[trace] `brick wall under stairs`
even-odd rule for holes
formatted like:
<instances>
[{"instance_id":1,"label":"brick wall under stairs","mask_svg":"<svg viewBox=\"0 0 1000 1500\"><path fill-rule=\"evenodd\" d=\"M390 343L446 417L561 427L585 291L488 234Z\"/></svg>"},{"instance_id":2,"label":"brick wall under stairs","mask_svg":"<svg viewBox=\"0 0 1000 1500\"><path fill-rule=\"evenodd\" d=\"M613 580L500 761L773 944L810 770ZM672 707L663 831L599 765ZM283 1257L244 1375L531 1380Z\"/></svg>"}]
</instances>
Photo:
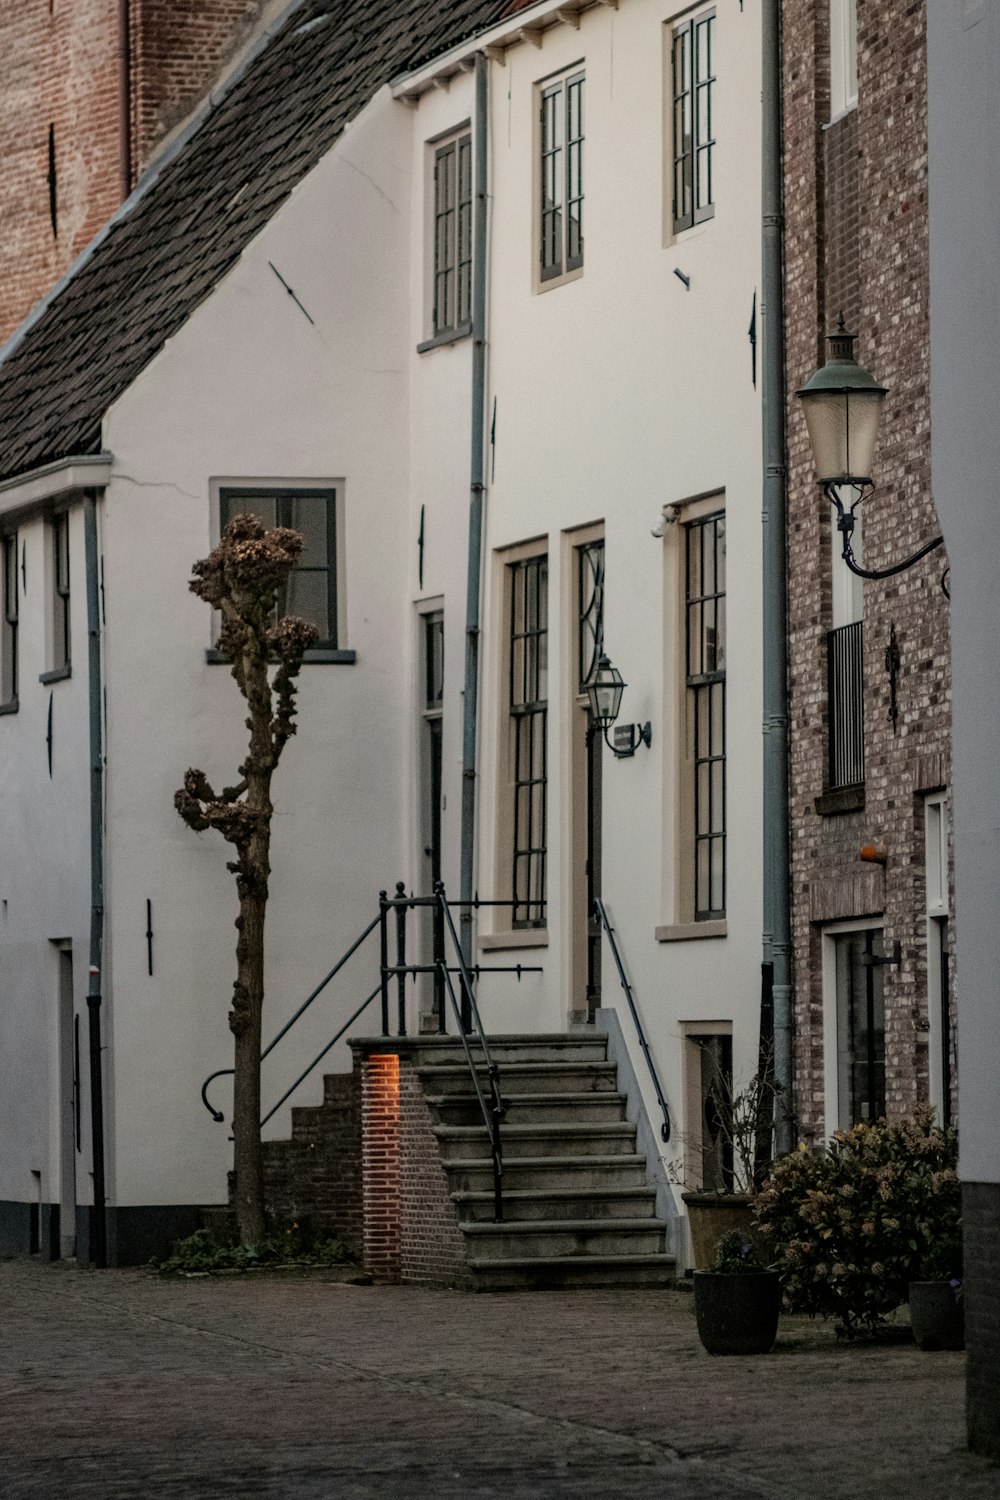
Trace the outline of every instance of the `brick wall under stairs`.
<instances>
[{"instance_id":1,"label":"brick wall under stairs","mask_svg":"<svg viewBox=\"0 0 1000 1500\"><path fill-rule=\"evenodd\" d=\"M355 1072L324 1079L324 1104L293 1109L291 1140L265 1143L267 1208L282 1217L305 1217L337 1232L362 1252L367 1269L387 1279L497 1290L519 1288L664 1285L674 1280L674 1263L666 1248L666 1224L656 1216L656 1195L632 1125L625 1119L625 1100L602 1034L496 1036L490 1042L507 1111L502 1129L504 1222L494 1223L493 1173L488 1138L461 1043L453 1037L371 1038L354 1041ZM480 1083L488 1099L485 1066L479 1067Z\"/></svg>"}]
</instances>

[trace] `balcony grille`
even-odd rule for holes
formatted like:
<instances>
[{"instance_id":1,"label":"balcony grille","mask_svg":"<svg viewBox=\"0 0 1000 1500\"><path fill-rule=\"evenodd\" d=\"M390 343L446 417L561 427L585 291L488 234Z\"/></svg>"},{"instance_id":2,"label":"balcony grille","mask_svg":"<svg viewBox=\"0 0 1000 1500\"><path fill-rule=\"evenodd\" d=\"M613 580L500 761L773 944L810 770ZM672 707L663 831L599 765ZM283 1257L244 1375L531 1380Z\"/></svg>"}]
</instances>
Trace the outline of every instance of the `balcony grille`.
<instances>
[{"instance_id":1,"label":"balcony grille","mask_svg":"<svg viewBox=\"0 0 1000 1500\"><path fill-rule=\"evenodd\" d=\"M863 651L862 622L859 621L830 631L828 637L829 776L829 790L862 784L864 779Z\"/></svg>"}]
</instances>

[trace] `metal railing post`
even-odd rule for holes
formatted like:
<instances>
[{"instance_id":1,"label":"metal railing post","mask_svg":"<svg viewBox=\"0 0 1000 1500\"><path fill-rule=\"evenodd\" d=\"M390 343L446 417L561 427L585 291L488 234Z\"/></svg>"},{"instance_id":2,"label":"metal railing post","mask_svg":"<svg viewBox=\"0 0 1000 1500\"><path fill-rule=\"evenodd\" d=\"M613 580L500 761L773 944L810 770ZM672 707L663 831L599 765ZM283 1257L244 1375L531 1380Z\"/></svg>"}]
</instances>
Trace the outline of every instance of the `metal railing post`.
<instances>
[{"instance_id":1,"label":"metal railing post","mask_svg":"<svg viewBox=\"0 0 1000 1500\"><path fill-rule=\"evenodd\" d=\"M379 894L380 956L381 994L381 1011L382 1035L389 1036L388 950L388 900L386 891L382 889Z\"/></svg>"},{"instance_id":2,"label":"metal railing post","mask_svg":"<svg viewBox=\"0 0 1000 1500\"><path fill-rule=\"evenodd\" d=\"M434 977L434 1001L437 1012L439 1034L447 1033L447 1024L445 1000L445 989L439 966L445 962L444 923L440 905L437 901L432 910L432 932Z\"/></svg>"},{"instance_id":3,"label":"metal railing post","mask_svg":"<svg viewBox=\"0 0 1000 1500\"><path fill-rule=\"evenodd\" d=\"M395 908L396 918L396 956L398 999L398 1036L406 1036L405 997L406 965L406 920L407 912L405 882L399 881L396 886Z\"/></svg>"}]
</instances>

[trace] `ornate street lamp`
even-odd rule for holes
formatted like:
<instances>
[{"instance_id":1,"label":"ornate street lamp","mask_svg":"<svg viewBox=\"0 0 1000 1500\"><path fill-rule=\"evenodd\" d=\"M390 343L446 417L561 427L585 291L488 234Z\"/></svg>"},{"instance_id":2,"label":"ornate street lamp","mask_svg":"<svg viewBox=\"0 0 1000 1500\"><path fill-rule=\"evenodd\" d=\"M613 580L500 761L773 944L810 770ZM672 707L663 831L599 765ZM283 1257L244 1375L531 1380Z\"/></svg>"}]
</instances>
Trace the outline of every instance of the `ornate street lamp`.
<instances>
[{"instance_id":1,"label":"ornate street lamp","mask_svg":"<svg viewBox=\"0 0 1000 1500\"><path fill-rule=\"evenodd\" d=\"M651 744L651 724L621 726L616 732L614 745L608 738L608 731L618 718L623 693L626 686L621 674L606 655L602 654L596 669L586 685L591 725L601 730L608 746L618 758L624 758L635 753L638 743Z\"/></svg>"},{"instance_id":2,"label":"ornate street lamp","mask_svg":"<svg viewBox=\"0 0 1000 1500\"><path fill-rule=\"evenodd\" d=\"M856 334L847 333L842 315L835 332L827 336L831 348L826 362L797 393L802 402L818 481L837 512L837 527L843 536L842 557L849 569L859 577L882 580L906 570L943 543L941 535L933 539L906 560L884 569L865 569L855 560L852 544L856 507L874 486L871 475L881 409L887 392L855 358L853 351ZM842 488L853 489L857 495L848 509L840 494Z\"/></svg>"}]
</instances>

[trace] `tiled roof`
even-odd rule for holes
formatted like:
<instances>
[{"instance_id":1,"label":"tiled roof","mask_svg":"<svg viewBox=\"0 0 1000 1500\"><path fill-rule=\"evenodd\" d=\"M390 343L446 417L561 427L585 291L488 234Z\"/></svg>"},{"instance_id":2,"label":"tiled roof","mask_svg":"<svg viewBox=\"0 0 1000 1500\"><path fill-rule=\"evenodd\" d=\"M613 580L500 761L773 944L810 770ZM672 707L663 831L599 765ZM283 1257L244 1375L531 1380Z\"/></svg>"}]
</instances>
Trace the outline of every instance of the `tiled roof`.
<instances>
[{"instance_id":1,"label":"tiled roof","mask_svg":"<svg viewBox=\"0 0 1000 1500\"><path fill-rule=\"evenodd\" d=\"M0 480L64 457L99 452L102 416L211 291L303 177L331 147L344 128L384 83L495 22L507 0L302 0L264 48L256 54L196 130L90 248L66 280L12 341L0 366Z\"/></svg>"}]
</instances>

